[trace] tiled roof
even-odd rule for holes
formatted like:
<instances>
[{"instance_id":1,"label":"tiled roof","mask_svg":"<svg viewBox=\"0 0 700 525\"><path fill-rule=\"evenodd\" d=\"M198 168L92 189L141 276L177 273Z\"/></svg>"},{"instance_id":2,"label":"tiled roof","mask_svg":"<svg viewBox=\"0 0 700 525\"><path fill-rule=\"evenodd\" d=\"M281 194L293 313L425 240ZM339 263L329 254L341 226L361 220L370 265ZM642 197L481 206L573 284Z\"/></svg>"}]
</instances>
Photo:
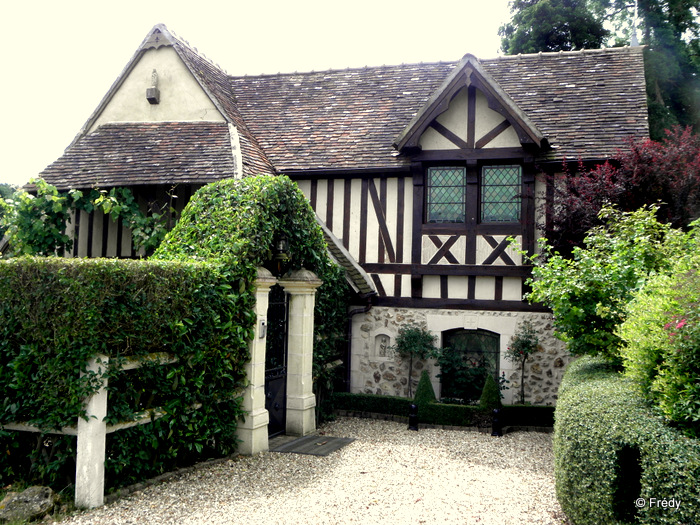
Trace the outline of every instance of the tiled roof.
<instances>
[{"instance_id":1,"label":"tiled roof","mask_svg":"<svg viewBox=\"0 0 700 525\"><path fill-rule=\"evenodd\" d=\"M206 182L226 177L290 172L300 170L362 170L407 168L411 158L397 152L392 145L458 64L457 62L401 65L291 74L231 77L161 25L155 27L125 70L124 76L145 50L154 45L171 45L227 120L237 131L243 166L235 170L228 123L128 123L104 125L91 134L82 131L63 156L41 173L48 181L62 188L99 185L152 184L192 181ZM599 159L611 156L632 137L647 137L648 131L642 48L617 48L602 50L522 55L478 61L481 67L498 84L553 148L542 153L540 160ZM89 129L111 96L111 89L83 130Z\"/></svg>"},{"instance_id":2,"label":"tiled roof","mask_svg":"<svg viewBox=\"0 0 700 525\"><path fill-rule=\"evenodd\" d=\"M624 148L629 137L648 137L648 127L643 52L642 47L627 47L574 52L546 53L505 57L482 61L483 66L547 137L554 150L546 155L551 159L604 158L615 154L617 149Z\"/></svg>"},{"instance_id":3,"label":"tiled roof","mask_svg":"<svg viewBox=\"0 0 700 525\"><path fill-rule=\"evenodd\" d=\"M370 277L356 261L339 240L316 214L316 219L323 233L328 247L328 251L332 258L345 270L347 282L351 285L355 292L363 296L376 295L377 291L375 285Z\"/></svg>"},{"instance_id":4,"label":"tiled roof","mask_svg":"<svg viewBox=\"0 0 700 525\"><path fill-rule=\"evenodd\" d=\"M202 57L181 40L171 35L174 47L189 69L200 81L208 91L211 96L230 122L236 126L239 136L243 161L243 176L251 176L263 174L271 175L275 173L275 169L267 158L248 128L237 107L228 77L221 69Z\"/></svg>"},{"instance_id":5,"label":"tiled roof","mask_svg":"<svg viewBox=\"0 0 700 525\"><path fill-rule=\"evenodd\" d=\"M388 66L349 70L232 78L233 88L240 111L271 161L279 171L310 169L386 168L406 165L406 159L398 158L392 144L395 137L409 122L414 114L446 77L455 64Z\"/></svg>"},{"instance_id":6,"label":"tiled roof","mask_svg":"<svg viewBox=\"0 0 700 525\"><path fill-rule=\"evenodd\" d=\"M237 105L248 126L277 170L339 169L388 168L407 166L411 159L397 155L391 144L458 63L431 63L319 72L231 78ZM479 61L484 68L545 135L553 149L545 153L541 160L599 159L611 156L631 137L648 136L647 113L642 48L614 48L603 50L523 55Z\"/></svg>"},{"instance_id":7,"label":"tiled roof","mask_svg":"<svg viewBox=\"0 0 700 525\"><path fill-rule=\"evenodd\" d=\"M224 122L163 122L159 123L115 123L103 125L68 149L65 154L40 173L45 180L60 189L75 188L126 186L143 184L206 183L234 176L234 167L228 125Z\"/></svg>"}]
</instances>

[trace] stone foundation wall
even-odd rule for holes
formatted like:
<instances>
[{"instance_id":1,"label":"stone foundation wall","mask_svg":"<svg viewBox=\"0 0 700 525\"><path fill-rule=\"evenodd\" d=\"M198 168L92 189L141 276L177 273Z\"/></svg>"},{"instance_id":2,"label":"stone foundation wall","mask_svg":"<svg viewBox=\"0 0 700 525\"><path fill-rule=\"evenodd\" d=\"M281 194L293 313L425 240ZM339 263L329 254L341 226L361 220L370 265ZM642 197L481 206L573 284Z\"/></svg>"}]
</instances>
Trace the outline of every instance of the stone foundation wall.
<instances>
[{"instance_id":1,"label":"stone foundation wall","mask_svg":"<svg viewBox=\"0 0 700 525\"><path fill-rule=\"evenodd\" d=\"M436 395L440 396L439 368L433 360L414 361L411 374L409 360L401 358L392 348L401 326L413 324L429 330L437 337L437 345L442 346L442 332L456 328L489 330L500 335L500 372L505 373L509 389L504 391L504 403L511 404L520 401L521 372L518 364L507 361L504 357L510 339L521 321L529 320L538 331L540 342L539 350L529 358L525 368L525 402L536 405L556 405L557 391L566 365L571 359L562 343L552 335L552 314L514 312L411 309L403 308L374 307L368 313L356 315L353 319L351 371L351 392L368 393L408 397L413 393L423 370L429 371Z\"/></svg>"}]
</instances>

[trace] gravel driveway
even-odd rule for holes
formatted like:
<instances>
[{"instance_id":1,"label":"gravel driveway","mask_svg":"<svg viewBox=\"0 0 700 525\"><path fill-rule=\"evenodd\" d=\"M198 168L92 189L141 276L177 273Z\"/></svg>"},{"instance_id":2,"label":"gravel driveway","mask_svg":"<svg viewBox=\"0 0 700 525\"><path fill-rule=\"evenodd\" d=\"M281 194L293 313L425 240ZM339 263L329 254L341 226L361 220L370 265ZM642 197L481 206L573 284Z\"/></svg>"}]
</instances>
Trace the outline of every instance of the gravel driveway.
<instances>
[{"instance_id":1,"label":"gravel driveway","mask_svg":"<svg viewBox=\"0 0 700 525\"><path fill-rule=\"evenodd\" d=\"M500 438L477 432L428 429L408 432L405 424L367 419L341 418L319 429L328 436L353 437L355 441L326 457L281 453L268 453L228 460L196 469L97 509L74 515L60 523L67 524L353 524L407 523L494 524L562 524L567 522L555 496L551 434L532 432L512 432Z\"/></svg>"}]
</instances>

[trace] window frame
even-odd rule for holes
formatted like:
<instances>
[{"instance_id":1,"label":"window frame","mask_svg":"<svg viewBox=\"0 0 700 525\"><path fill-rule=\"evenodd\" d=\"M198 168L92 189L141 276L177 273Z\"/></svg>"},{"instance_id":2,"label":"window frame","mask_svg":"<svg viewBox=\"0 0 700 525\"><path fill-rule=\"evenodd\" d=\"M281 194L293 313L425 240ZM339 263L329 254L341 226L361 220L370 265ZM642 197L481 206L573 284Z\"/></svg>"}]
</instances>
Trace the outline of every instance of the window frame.
<instances>
[{"instance_id":1,"label":"window frame","mask_svg":"<svg viewBox=\"0 0 700 525\"><path fill-rule=\"evenodd\" d=\"M467 171L466 166L458 165L438 165L427 167L425 173L426 177L425 184L425 209L424 224L462 224L466 223L466 218L467 202L468 198L467 193ZM461 220L431 220L431 190L433 187L444 188L455 188L459 186L433 186L431 183L431 172L439 170L461 170L463 182L462 186L461 199L462 209L461 216ZM456 201L450 202L445 201L436 203L434 201L432 204L444 205L448 204L457 205Z\"/></svg>"},{"instance_id":2,"label":"window frame","mask_svg":"<svg viewBox=\"0 0 700 525\"><path fill-rule=\"evenodd\" d=\"M523 206L525 191L525 168L521 160L513 159L508 159L501 161L495 161L480 162L472 166L464 162L455 163L449 161L424 165L424 170L423 225L441 228L457 228L470 224L490 226L523 224ZM489 221L483 220L484 168L515 167L519 168L519 190L517 194L518 200L518 218L514 220L501 220ZM465 175L463 193L463 221L431 221L431 171L440 169L461 169ZM470 214L471 208L475 212Z\"/></svg>"},{"instance_id":3,"label":"window frame","mask_svg":"<svg viewBox=\"0 0 700 525\"><path fill-rule=\"evenodd\" d=\"M477 222L481 224L519 224L522 220L523 186L523 165L514 163L490 163L479 166L478 201L479 218ZM508 220L485 220L484 195L487 186L484 181L485 177L485 171L489 169L499 169L512 168L518 168L518 182L517 186L518 190L515 196L517 200L514 207L517 211L517 218ZM516 187L516 185L510 184L494 184L490 186L509 187ZM489 201L489 204L504 204L506 201Z\"/></svg>"}]
</instances>

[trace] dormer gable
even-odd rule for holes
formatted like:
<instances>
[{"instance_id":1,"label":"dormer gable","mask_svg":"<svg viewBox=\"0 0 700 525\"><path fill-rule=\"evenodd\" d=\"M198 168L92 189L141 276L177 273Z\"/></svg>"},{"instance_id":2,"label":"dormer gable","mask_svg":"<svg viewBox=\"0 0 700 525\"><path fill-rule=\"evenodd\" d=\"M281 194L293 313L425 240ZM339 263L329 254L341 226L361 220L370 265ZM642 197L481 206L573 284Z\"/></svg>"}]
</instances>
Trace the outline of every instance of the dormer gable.
<instances>
[{"instance_id":1,"label":"dormer gable","mask_svg":"<svg viewBox=\"0 0 700 525\"><path fill-rule=\"evenodd\" d=\"M177 122L184 123L195 122L227 124L230 141L230 151L234 161L234 177L263 173L275 174L276 171L249 130L236 105L228 74L160 23L153 27L67 149L67 151L84 138L105 124L162 123Z\"/></svg>"},{"instance_id":2,"label":"dormer gable","mask_svg":"<svg viewBox=\"0 0 700 525\"><path fill-rule=\"evenodd\" d=\"M475 56L467 53L394 141L394 146L399 152L409 154L413 152L431 150L471 150L501 147L520 147L538 150L546 149L548 145L546 137L483 67Z\"/></svg>"},{"instance_id":3,"label":"dormer gable","mask_svg":"<svg viewBox=\"0 0 700 525\"><path fill-rule=\"evenodd\" d=\"M225 110L200 76L196 75L185 53L184 46L162 23L153 27L83 127L74 142L104 124L119 122L149 122L192 121L221 122L227 120Z\"/></svg>"}]
</instances>

